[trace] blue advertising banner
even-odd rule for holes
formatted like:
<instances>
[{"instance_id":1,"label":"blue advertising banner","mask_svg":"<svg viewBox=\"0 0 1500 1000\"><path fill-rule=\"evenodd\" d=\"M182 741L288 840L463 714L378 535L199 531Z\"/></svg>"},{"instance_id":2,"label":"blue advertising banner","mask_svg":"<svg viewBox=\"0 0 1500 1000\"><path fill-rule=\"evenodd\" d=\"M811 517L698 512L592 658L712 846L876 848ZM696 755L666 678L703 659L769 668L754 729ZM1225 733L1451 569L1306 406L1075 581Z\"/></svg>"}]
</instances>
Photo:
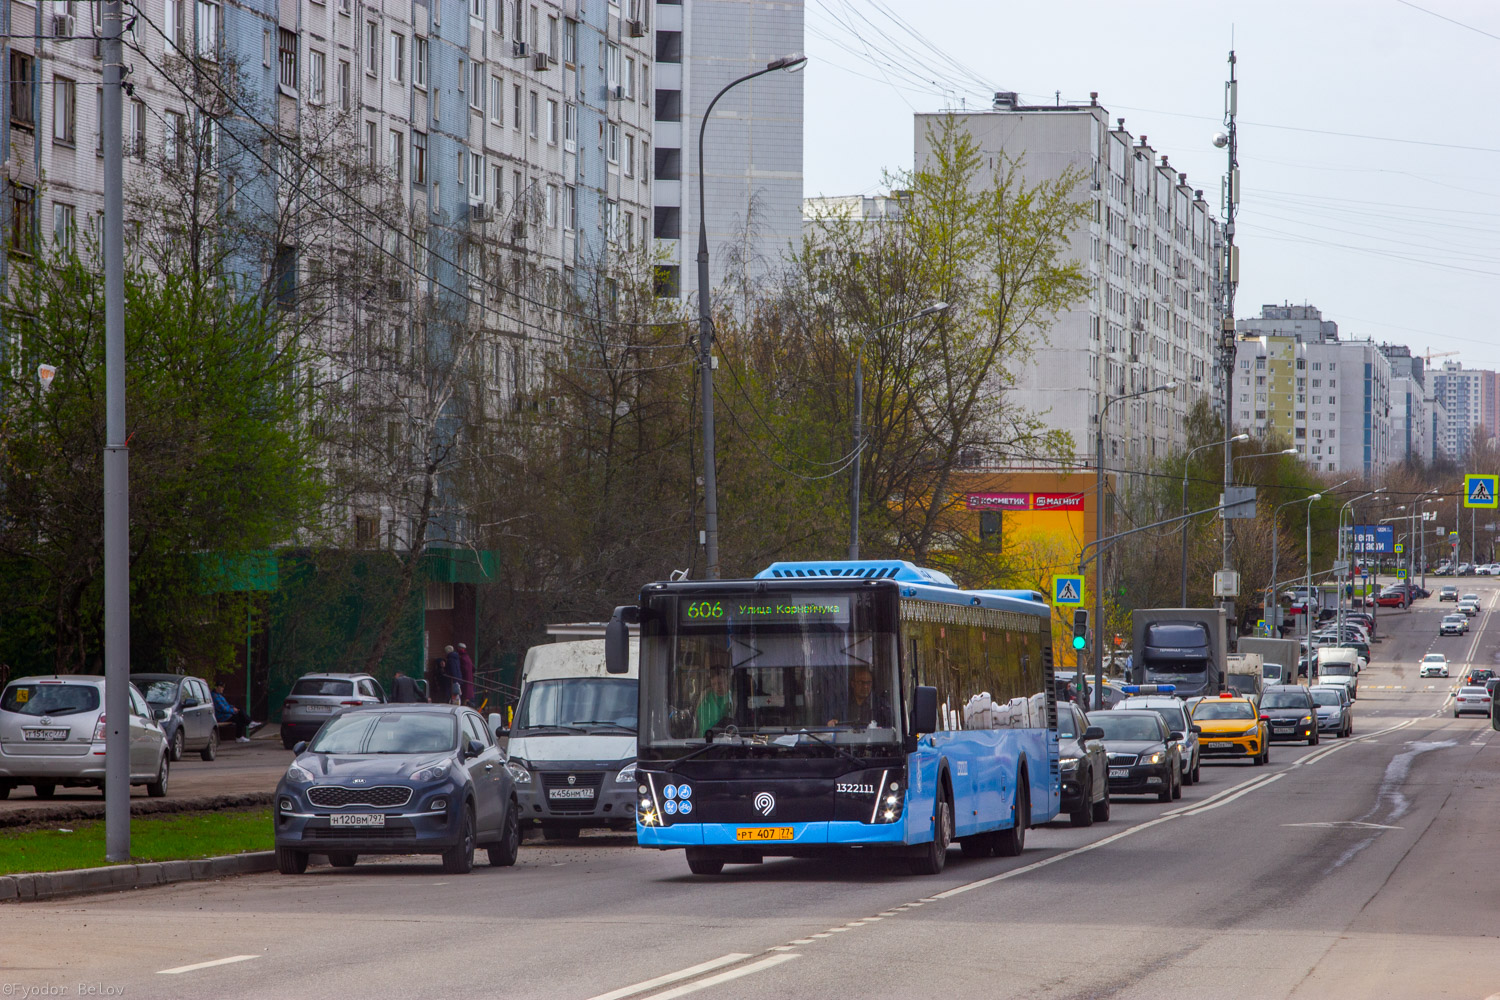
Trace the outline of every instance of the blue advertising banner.
<instances>
[{"instance_id":1,"label":"blue advertising banner","mask_svg":"<svg viewBox=\"0 0 1500 1000\"><path fill-rule=\"evenodd\" d=\"M1361 554L1392 554L1395 550L1395 525L1354 525L1352 529L1353 533L1353 552Z\"/></svg>"}]
</instances>

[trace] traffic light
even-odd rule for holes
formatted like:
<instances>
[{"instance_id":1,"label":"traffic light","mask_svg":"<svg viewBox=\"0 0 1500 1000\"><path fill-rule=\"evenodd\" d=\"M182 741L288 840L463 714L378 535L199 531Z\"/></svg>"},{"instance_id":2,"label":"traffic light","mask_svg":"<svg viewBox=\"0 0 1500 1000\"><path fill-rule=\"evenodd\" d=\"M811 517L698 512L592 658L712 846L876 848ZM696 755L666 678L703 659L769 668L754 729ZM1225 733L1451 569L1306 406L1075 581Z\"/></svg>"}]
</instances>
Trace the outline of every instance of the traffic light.
<instances>
[{"instance_id":1,"label":"traffic light","mask_svg":"<svg viewBox=\"0 0 1500 1000\"><path fill-rule=\"evenodd\" d=\"M1073 619L1073 648L1080 651L1087 647L1088 640L1088 624L1089 612L1084 609L1074 610Z\"/></svg>"}]
</instances>

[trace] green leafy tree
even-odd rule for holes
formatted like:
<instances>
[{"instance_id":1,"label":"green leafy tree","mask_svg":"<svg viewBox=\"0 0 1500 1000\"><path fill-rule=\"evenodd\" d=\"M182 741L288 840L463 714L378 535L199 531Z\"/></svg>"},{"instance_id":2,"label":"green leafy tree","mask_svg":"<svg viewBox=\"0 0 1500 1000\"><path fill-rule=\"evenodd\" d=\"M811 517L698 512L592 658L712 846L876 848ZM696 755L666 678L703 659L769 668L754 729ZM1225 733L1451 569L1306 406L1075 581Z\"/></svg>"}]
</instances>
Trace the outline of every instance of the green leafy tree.
<instances>
[{"instance_id":1,"label":"green leafy tree","mask_svg":"<svg viewBox=\"0 0 1500 1000\"><path fill-rule=\"evenodd\" d=\"M243 641L244 610L210 594L200 556L260 550L291 537L319 499L308 440L295 417L304 358L295 342L282 337L278 310L225 285L127 265L125 311L130 475L132 667L185 666L208 672L231 661L236 641ZM7 627L0 635L0 654L14 667L72 672L99 668L102 643L102 456L105 439L104 298L102 270L94 254L39 247L12 271L9 287L0 296L0 314L12 352L0 372L0 554ZM35 374L39 363L57 366L55 381L45 390Z\"/></svg>"}]
</instances>

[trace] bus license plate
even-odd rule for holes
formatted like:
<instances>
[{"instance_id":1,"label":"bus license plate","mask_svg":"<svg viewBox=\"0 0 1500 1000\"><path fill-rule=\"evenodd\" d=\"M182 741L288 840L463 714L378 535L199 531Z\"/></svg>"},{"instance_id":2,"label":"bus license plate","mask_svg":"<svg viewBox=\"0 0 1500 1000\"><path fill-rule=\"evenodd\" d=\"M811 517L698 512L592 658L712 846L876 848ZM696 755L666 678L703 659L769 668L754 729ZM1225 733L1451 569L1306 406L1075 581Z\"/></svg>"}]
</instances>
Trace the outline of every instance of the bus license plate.
<instances>
[{"instance_id":1,"label":"bus license plate","mask_svg":"<svg viewBox=\"0 0 1500 1000\"><path fill-rule=\"evenodd\" d=\"M385 814L342 814L336 813L330 815L330 827L383 827L385 823Z\"/></svg>"},{"instance_id":2,"label":"bus license plate","mask_svg":"<svg viewBox=\"0 0 1500 1000\"><path fill-rule=\"evenodd\" d=\"M1130 775L1128 769L1120 768L1118 769L1110 769L1108 777L1112 778L1126 778Z\"/></svg>"},{"instance_id":3,"label":"bus license plate","mask_svg":"<svg viewBox=\"0 0 1500 1000\"><path fill-rule=\"evenodd\" d=\"M736 830L736 841L789 841L794 839L794 832L792 827L757 827L749 828L741 827Z\"/></svg>"}]
</instances>

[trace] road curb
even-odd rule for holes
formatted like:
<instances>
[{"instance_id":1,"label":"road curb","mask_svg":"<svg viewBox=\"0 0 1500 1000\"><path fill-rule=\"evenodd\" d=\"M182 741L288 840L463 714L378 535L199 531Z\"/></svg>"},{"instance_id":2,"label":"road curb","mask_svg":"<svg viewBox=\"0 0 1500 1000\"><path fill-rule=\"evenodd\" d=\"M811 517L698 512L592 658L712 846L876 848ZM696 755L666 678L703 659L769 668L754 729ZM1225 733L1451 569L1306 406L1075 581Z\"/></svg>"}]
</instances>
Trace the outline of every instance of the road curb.
<instances>
[{"instance_id":1,"label":"road curb","mask_svg":"<svg viewBox=\"0 0 1500 1000\"><path fill-rule=\"evenodd\" d=\"M0 903L29 902L74 895L148 887L186 881L212 880L231 876L267 872L277 869L274 850L200 859L148 862L54 872L0 876Z\"/></svg>"}]
</instances>

